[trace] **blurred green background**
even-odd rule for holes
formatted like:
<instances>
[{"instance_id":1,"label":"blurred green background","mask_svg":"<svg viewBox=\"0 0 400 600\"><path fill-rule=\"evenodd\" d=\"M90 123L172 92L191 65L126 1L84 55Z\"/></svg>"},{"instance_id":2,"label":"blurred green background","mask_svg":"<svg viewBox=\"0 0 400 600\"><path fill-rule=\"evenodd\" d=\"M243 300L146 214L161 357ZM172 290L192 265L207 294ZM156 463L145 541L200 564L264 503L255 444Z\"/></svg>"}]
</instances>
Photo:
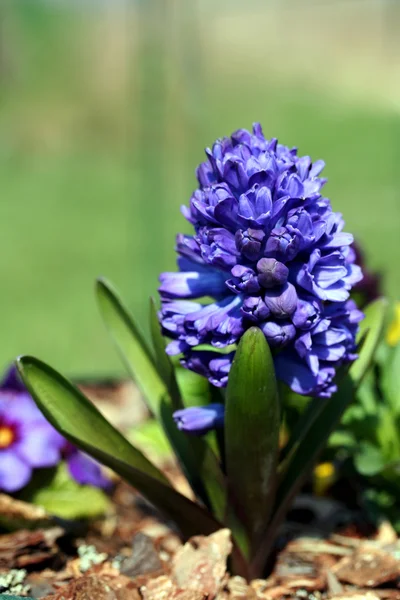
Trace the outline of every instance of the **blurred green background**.
<instances>
[{"instance_id":1,"label":"blurred green background","mask_svg":"<svg viewBox=\"0 0 400 600\"><path fill-rule=\"evenodd\" d=\"M196 186L194 170L203 157L203 149L218 137L261 120L266 137L279 137L280 141L327 163L328 193L336 210L343 211L348 227L365 247L371 265L384 271L386 291L393 298L400 298L400 211L398 178L400 154L400 44L397 34L400 14L396 0L325 1L269 0L248 2L199 0L86 1L3 0L0 6L0 270L0 365L4 365L19 353L33 353L62 370L76 375L118 374L122 370L100 322L92 287L96 275L106 275L118 286L145 328L148 296L156 292L158 272L174 268L174 235L188 229L178 210Z\"/></svg>"}]
</instances>

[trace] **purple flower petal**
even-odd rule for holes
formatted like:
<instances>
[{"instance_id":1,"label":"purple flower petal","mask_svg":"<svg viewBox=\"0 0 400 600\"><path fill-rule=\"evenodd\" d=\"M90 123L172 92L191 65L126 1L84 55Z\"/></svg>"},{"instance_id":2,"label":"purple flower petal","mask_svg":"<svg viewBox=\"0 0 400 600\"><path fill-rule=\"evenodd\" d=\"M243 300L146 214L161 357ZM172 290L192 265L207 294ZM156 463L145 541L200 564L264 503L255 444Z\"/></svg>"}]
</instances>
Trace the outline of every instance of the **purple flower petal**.
<instances>
[{"instance_id":1,"label":"purple flower petal","mask_svg":"<svg viewBox=\"0 0 400 600\"><path fill-rule=\"evenodd\" d=\"M161 285L159 288L159 292L163 298L197 298L208 295L219 296L226 291L225 280L224 273L211 270L207 273L192 271L194 272L163 273L160 277Z\"/></svg>"},{"instance_id":2,"label":"purple flower petal","mask_svg":"<svg viewBox=\"0 0 400 600\"><path fill-rule=\"evenodd\" d=\"M0 450L0 489L10 493L16 492L24 487L29 481L31 477L32 471L31 467L14 453L11 448L6 450Z\"/></svg>"},{"instance_id":3,"label":"purple flower petal","mask_svg":"<svg viewBox=\"0 0 400 600\"><path fill-rule=\"evenodd\" d=\"M212 429L218 428L223 426L224 418L224 406L221 404L208 404L210 405L199 407L191 407L176 411L173 416L178 428L187 433L195 435L203 435Z\"/></svg>"},{"instance_id":4,"label":"purple flower petal","mask_svg":"<svg viewBox=\"0 0 400 600\"><path fill-rule=\"evenodd\" d=\"M104 475L99 464L86 454L76 449L67 459L67 466L72 477L79 483L85 485L91 485L100 488L106 489L110 487L111 483L109 479Z\"/></svg>"},{"instance_id":5,"label":"purple flower petal","mask_svg":"<svg viewBox=\"0 0 400 600\"><path fill-rule=\"evenodd\" d=\"M33 468L42 468L55 466L61 461L61 450L65 442L64 438L45 421L34 426L30 424L24 426L22 432L20 439L13 445L13 451L24 461Z\"/></svg>"}]
</instances>

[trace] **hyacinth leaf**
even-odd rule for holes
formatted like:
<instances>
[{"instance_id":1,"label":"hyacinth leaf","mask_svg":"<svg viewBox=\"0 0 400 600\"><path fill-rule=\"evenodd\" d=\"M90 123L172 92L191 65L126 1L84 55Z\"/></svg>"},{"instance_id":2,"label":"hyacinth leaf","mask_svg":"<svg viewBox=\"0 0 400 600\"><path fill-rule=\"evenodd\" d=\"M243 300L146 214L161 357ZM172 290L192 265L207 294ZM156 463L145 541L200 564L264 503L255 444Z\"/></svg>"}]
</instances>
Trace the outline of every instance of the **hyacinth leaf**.
<instances>
[{"instance_id":1,"label":"hyacinth leaf","mask_svg":"<svg viewBox=\"0 0 400 600\"><path fill-rule=\"evenodd\" d=\"M111 284L104 279L99 279L96 283L96 287L98 302L102 316L107 328L128 371L137 384L148 404L149 408L156 417L158 417L161 403L167 392L166 385L158 372L154 358L129 312L123 304L118 294Z\"/></svg>"},{"instance_id":2,"label":"hyacinth leaf","mask_svg":"<svg viewBox=\"0 0 400 600\"><path fill-rule=\"evenodd\" d=\"M301 487L313 466L318 456L326 444L332 431L337 427L343 413L354 396L354 386L351 378L348 374L343 380L337 393L327 400L320 399L323 407L309 428L306 436L302 439L291 457L277 491L276 499L273 516L268 526L267 534L254 559L252 568L256 573L263 567L271 549L277 530L283 521L291 503Z\"/></svg>"},{"instance_id":3,"label":"hyacinth leaf","mask_svg":"<svg viewBox=\"0 0 400 600\"><path fill-rule=\"evenodd\" d=\"M226 506L226 489L223 475L217 458L206 438L190 436L179 430L173 418L170 404L166 402L161 405L160 420L182 468L194 492L219 519L223 518Z\"/></svg>"},{"instance_id":4,"label":"hyacinth leaf","mask_svg":"<svg viewBox=\"0 0 400 600\"><path fill-rule=\"evenodd\" d=\"M170 484L162 472L158 469L116 429L110 424L90 401L70 382L51 367L38 359L30 356L22 356L17 359L16 364L24 383L40 409L49 422L67 439L79 440L79 447L83 448L88 443L94 448L99 447L103 454L114 456L166 485Z\"/></svg>"},{"instance_id":5,"label":"hyacinth leaf","mask_svg":"<svg viewBox=\"0 0 400 600\"><path fill-rule=\"evenodd\" d=\"M118 458L102 451L81 440L72 440L76 445L79 441L81 447L83 442L85 451L92 456L113 470L139 491L166 516L176 522L184 536L189 536L201 533L211 533L221 528L221 524L199 505L193 502L169 486L162 483L140 470Z\"/></svg>"},{"instance_id":6,"label":"hyacinth leaf","mask_svg":"<svg viewBox=\"0 0 400 600\"><path fill-rule=\"evenodd\" d=\"M154 302L151 299L150 308L150 327L157 365L169 392L162 400L159 417L167 437L194 492L218 518L223 519L226 505L226 494L224 478L217 459L206 438L189 437L178 429L173 417L173 411L183 407L175 371L171 361L165 350L165 343L161 331ZM183 369L180 369L197 380L201 379L201 384L208 392L208 381Z\"/></svg>"},{"instance_id":7,"label":"hyacinth leaf","mask_svg":"<svg viewBox=\"0 0 400 600\"><path fill-rule=\"evenodd\" d=\"M279 472L280 478L284 474L296 450L301 442L306 436L311 426L324 407L324 402L319 398L313 398L309 400L307 407L298 419L295 425L288 441L282 453L282 458L279 467Z\"/></svg>"},{"instance_id":8,"label":"hyacinth leaf","mask_svg":"<svg viewBox=\"0 0 400 600\"><path fill-rule=\"evenodd\" d=\"M169 518L175 521L185 536L213 532L223 525L203 509L174 490L161 472L154 466L116 430L110 425L93 405L67 380L49 366L34 357L24 356L17 359L18 370L28 390L47 419L66 439L89 454L98 461L112 469L132 485Z\"/></svg>"},{"instance_id":9,"label":"hyacinth leaf","mask_svg":"<svg viewBox=\"0 0 400 600\"><path fill-rule=\"evenodd\" d=\"M173 520L178 526L182 534L186 537L202 534L208 535L224 527L222 523L199 505L193 502L172 488L161 483L144 473L138 470L115 457L107 455L85 443L85 451L107 465L139 491L168 518ZM232 557L237 574L247 578L249 574L247 564L237 544L233 541Z\"/></svg>"},{"instance_id":10,"label":"hyacinth leaf","mask_svg":"<svg viewBox=\"0 0 400 600\"><path fill-rule=\"evenodd\" d=\"M210 386L208 380L204 377L179 365L176 370L176 375L179 387L181 391L182 400L185 407L198 406L205 406L211 402Z\"/></svg>"},{"instance_id":11,"label":"hyacinth leaf","mask_svg":"<svg viewBox=\"0 0 400 600\"><path fill-rule=\"evenodd\" d=\"M273 507L276 482L276 467L279 443L280 410L273 359L267 341L259 328L251 327L243 336L236 353L229 377L226 398L225 427L225 447L228 488L232 505L238 518L246 527L250 544L253 549ZM233 522L232 527L234 532L235 526Z\"/></svg>"},{"instance_id":12,"label":"hyacinth leaf","mask_svg":"<svg viewBox=\"0 0 400 600\"><path fill-rule=\"evenodd\" d=\"M151 329L157 357L155 360L150 350L144 341L130 314L109 282L101 278L97 283L97 292L101 313L121 356L129 371L147 400L150 408L162 425L167 437L196 496L208 506L214 506L218 515L223 510L225 493L221 486L222 480L216 458L211 457L206 447L206 442L201 440L191 440L178 430L172 416L173 410L173 397L178 405L181 405L175 379L169 357L165 353L165 346L161 334L157 332L155 320L156 315L154 306L151 315ZM212 472L208 478L207 473L210 468Z\"/></svg>"},{"instance_id":13,"label":"hyacinth leaf","mask_svg":"<svg viewBox=\"0 0 400 600\"><path fill-rule=\"evenodd\" d=\"M359 356L349 370L348 374L341 380L338 392L327 400L318 399L322 406L316 410L316 416L309 420L306 430L306 434L301 436L298 442L293 448L278 489L274 515L268 530L268 538L273 538L289 507L294 497L300 488L330 436L331 432L336 428L344 412L354 397L355 390L361 382L371 363L375 351L383 332L387 303L386 299L378 299L369 305L365 311L365 317L360 328L358 339L363 341ZM260 549L255 561L255 569L259 568L268 555L270 548L270 543L267 539ZM315 407L315 399L310 406ZM360 360L360 366L356 365Z\"/></svg>"},{"instance_id":14,"label":"hyacinth leaf","mask_svg":"<svg viewBox=\"0 0 400 600\"><path fill-rule=\"evenodd\" d=\"M349 373L356 388L360 384L372 362L377 347L382 338L386 318L388 310L388 301L384 298L379 298L367 306L364 310L365 317L360 324L358 336L358 341L364 340L358 358L351 366Z\"/></svg>"},{"instance_id":15,"label":"hyacinth leaf","mask_svg":"<svg viewBox=\"0 0 400 600\"><path fill-rule=\"evenodd\" d=\"M160 422L156 419L150 418L141 423L134 425L127 434L127 438L135 447L144 452L149 459L156 465L161 465L173 460L173 453L171 447Z\"/></svg>"},{"instance_id":16,"label":"hyacinth leaf","mask_svg":"<svg viewBox=\"0 0 400 600\"><path fill-rule=\"evenodd\" d=\"M150 300L150 329L152 341L155 353L155 360L158 371L166 386L171 399L173 409L176 410L183 408L180 391L177 381L174 367L170 358L165 351L166 347L165 341L161 331L160 323L158 319L156 306L153 297Z\"/></svg>"}]
</instances>

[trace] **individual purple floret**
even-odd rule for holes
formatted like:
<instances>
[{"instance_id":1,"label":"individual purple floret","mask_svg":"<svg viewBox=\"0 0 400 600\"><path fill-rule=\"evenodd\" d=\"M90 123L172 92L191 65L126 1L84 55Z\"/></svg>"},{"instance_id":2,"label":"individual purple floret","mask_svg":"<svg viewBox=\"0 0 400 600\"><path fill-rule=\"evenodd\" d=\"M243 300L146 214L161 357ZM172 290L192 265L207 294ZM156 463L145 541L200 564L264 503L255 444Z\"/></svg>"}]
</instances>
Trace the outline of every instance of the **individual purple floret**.
<instances>
[{"instance_id":1,"label":"individual purple floret","mask_svg":"<svg viewBox=\"0 0 400 600\"><path fill-rule=\"evenodd\" d=\"M182 212L194 229L194 235L177 235L178 272L161 274L160 292L162 303L160 316L163 332L171 341L166 349L169 354L182 354L182 365L205 376L216 386L225 387L235 348L228 354L221 354L224 348L238 343L245 330L254 325L260 327L273 351L278 377L299 394L329 397L336 389L335 374L339 366L355 359L357 325L362 315L349 299L351 288L362 279L361 269L355 263L351 247L353 235L343 232L344 222L340 214L333 212L329 200L321 195L326 180L318 176L325 165L322 161L312 162L308 156L299 157L296 150L277 143L277 139L265 140L260 124L255 124L252 133L241 129L228 138L218 140L211 149L206 150L207 160L196 169L199 187L192 196L189 207L183 207Z\"/></svg>"},{"instance_id":2,"label":"individual purple floret","mask_svg":"<svg viewBox=\"0 0 400 600\"><path fill-rule=\"evenodd\" d=\"M179 410L174 413L174 419L179 429L187 433L193 434L202 435L213 429L223 426L224 418L224 404L210 404L206 406L191 407Z\"/></svg>"},{"instance_id":3,"label":"individual purple floret","mask_svg":"<svg viewBox=\"0 0 400 600\"><path fill-rule=\"evenodd\" d=\"M99 465L68 442L50 425L38 408L19 378L15 367L11 367L0 384L0 490L13 493L21 489L30 481L33 469L54 467L65 458L72 477L79 483L93 485L99 487L108 487L110 482L102 473Z\"/></svg>"}]
</instances>

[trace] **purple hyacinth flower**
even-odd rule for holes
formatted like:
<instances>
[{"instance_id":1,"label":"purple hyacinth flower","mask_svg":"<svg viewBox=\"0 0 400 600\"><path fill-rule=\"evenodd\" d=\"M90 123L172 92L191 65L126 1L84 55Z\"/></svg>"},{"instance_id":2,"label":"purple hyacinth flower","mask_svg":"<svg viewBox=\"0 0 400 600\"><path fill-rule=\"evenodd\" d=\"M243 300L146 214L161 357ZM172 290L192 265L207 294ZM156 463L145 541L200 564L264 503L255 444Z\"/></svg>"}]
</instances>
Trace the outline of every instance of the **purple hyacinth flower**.
<instances>
[{"instance_id":1,"label":"purple hyacinth flower","mask_svg":"<svg viewBox=\"0 0 400 600\"><path fill-rule=\"evenodd\" d=\"M173 416L178 428L182 431L194 435L202 435L213 429L218 428L223 426L224 418L224 408L223 404L210 404L206 406L191 407L179 410L174 413Z\"/></svg>"},{"instance_id":2,"label":"purple hyacinth flower","mask_svg":"<svg viewBox=\"0 0 400 600\"><path fill-rule=\"evenodd\" d=\"M341 214L333 212L329 199L321 194L327 179L319 177L324 165L323 161L312 162L309 156L299 157L296 150L266 139L259 124L254 124L252 132L242 129L218 141L206 151L207 160L197 168L199 186L182 212L193 228L193 235L177 235L178 272L161 275L160 295L162 303L159 316L163 332L171 340L167 348L169 354L180 354L184 366L205 376L214 385L225 387L235 351L222 355L212 351L212 347L221 349L238 343L247 328L258 325L272 348L278 377L299 394L327 397L335 391L335 375L339 366L355 359L355 339L361 314L349 302L350 291L363 277L352 250L353 236L343 231L344 223ZM212 299L206 304L196 301L206 296ZM209 350L199 347L205 344L211 346Z\"/></svg>"},{"instance_id":3,"label":"purple hyacinth flower","mask_svg":"<svg viewBox=\"0 0 400 600\"><path fill-rule=\"evenodd\" d=\"M15 492L25 487L32 477L32 473L35 468L43 468L54 467L65 459L72 477L79 483L105 488L109 486L109 481L103 474L99 464L71 444L57 432L45 418L26 389L13 365L8 371L0 385L0 489L9 492Z\"/></svg>"}]
</instances>

